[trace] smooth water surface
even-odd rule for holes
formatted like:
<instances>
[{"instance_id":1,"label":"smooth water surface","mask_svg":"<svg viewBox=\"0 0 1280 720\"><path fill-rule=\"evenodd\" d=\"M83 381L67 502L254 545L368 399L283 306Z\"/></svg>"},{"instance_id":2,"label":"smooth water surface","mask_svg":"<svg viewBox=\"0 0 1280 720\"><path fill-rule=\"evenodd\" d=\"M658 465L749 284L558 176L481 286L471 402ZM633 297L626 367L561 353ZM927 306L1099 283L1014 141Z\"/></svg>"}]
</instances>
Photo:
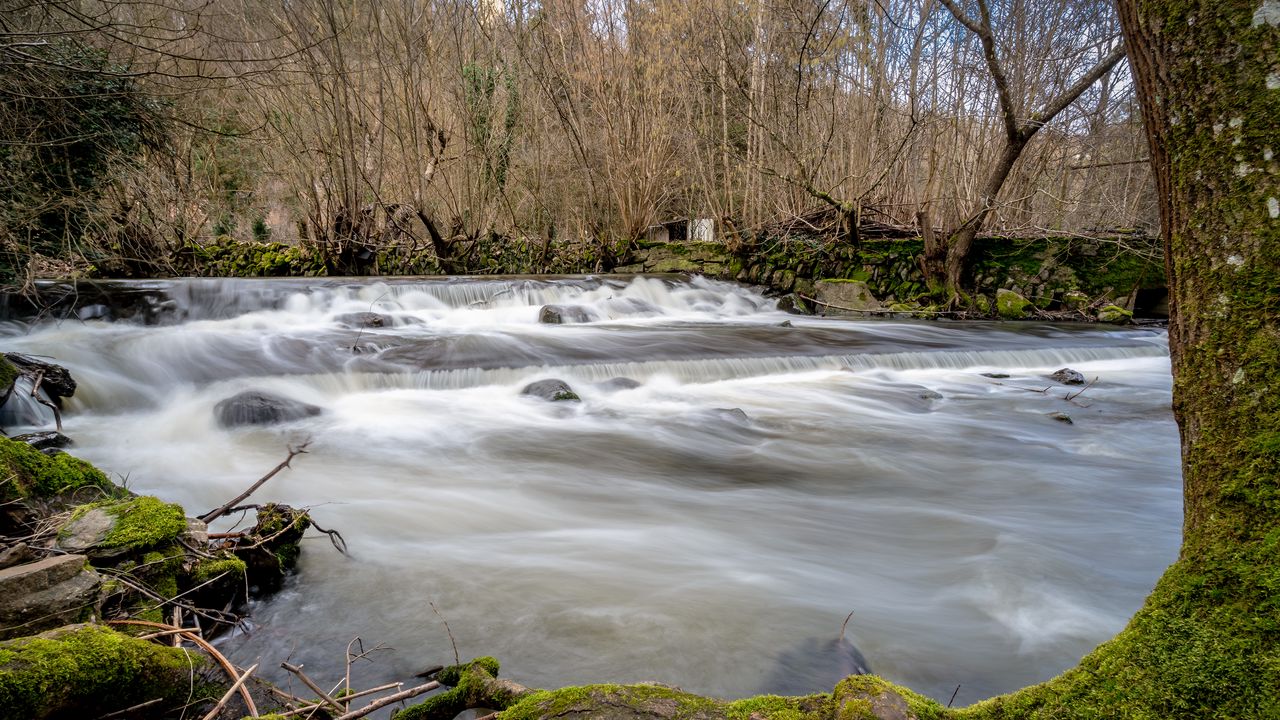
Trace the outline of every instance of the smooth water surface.
<instances>
[{"instance_id":1,"label":"smooth water surface","mask_svg":"<svg viewBox=\"0 0 1280 720\"><path fill-rule=\"evenodd\" d=\"M1181 494L1166 339L1160 331L1076 326L827 319L786 315L755 290L701 279L455 279L380 281L178 281L169 290L169 322L157 326L91 321L8 326L5 349L52 356L72 370L82 385L65 416L76 453L196 514L223 503L284 457L286 446L310 438L310 451L254 497L313 507L316 520L346 536L351 556L337 554L323 536L307 542L299 573L281 594L254 606L249 628L221 641L235 661L274 667L288 655L328 682L340 678L346 644L354 637L395 648L356 666L361 681L400 680L430 664L453 661L450 641L429 602L447 619L461 656L497 655L511 678L530 685L656 680L721 697L828 690L841 671L831 643L851 610L848 634L879 674L946 701L959 683L958 705L1054 676L1123 626L1178 548ZM211 412L216 402L245 389L266 390L322 406L323 415L283 426L221 430ZM583 402L543 402L519 394L530 381L552 377L568 381ZM542 305L582 305L591 322L553 326L537 322ZM1081 395L1044 377L1065 365L1098 380ZM344 314L381 312L392 326L360 329ZM640 382L630 389L606 382L620 376Z\"/></svg>"}]
</instances>

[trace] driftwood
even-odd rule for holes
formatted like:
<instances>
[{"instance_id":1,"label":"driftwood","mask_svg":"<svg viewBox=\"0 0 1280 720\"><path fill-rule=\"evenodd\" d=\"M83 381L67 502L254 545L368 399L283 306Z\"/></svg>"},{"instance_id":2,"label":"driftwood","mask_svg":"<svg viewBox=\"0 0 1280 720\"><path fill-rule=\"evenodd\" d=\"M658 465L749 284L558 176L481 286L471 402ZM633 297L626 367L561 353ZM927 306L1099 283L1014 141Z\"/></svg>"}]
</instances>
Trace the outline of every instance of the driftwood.
<instances>
[{"instance_id":1,"label":"driftwood","mask_svg":"<svg viewBox=\"0 0 1280 720\"><path fill-rule=\"evenodd\" d=\"M305 454L310 441L308 440L295 447L288 448L288 457L255 482L246 490L235 498L216 509L209 512L199 518L203 522L208 523L228 513L234 507L247 498L269 480L284 469L289 468L293 458L300 454Z\"/></svg>"},{"instance_id":2,"label":"driftwood","mask_svg":"<svg viewBox=\"0 0 1280 720\"><path fill-rule=\"evenodd\" d=\"M243 672L209 712L203 718L203 720L214 720L217 716L227 704L231 697L242 688L245 682L259 668L258 664L254 664Z\"/></svg>"}]
</instances>

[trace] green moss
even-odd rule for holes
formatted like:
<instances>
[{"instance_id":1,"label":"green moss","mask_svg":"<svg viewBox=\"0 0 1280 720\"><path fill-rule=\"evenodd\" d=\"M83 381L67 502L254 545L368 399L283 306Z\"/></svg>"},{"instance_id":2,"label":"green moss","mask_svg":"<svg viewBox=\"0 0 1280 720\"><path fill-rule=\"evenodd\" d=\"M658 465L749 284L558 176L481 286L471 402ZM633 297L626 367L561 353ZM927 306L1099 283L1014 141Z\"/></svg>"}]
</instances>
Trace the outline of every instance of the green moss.
<instances>
[{"instance_id":1,"label":"green moss","mask_svg":"<svg viewBox=\"0 0 1280 720\"><path fill-rule=\"evenodd\" d=\"M999 317L1010 320L1024 318L1027 313L1031 303L1020 295L1009 290L999 290L996 297L996 311Z\"/></svg>"},{"instance_id":2,"label":"green moss","mask_svg":"<svg viewBox=\"0 0 1280 720\"><path fill-rule=\"evenodd\" d=\"M118 519L98 546L105 548L126 548L137 551L144 551L171 542L186 529L186 518L181 506L164 502L152 496L141 496L130 500L116 501L104 501L82 505L76 508L71 517L72 522L90 510L101 509Z\"/></svg>"},{"instance_id":3,"label":"green moss","mask_svg":"<svg viewBox=\"0 0 1280 720\"><path fill-rule=\"evenodd\" d=\"M0 472L9 480L0 484L0 500L4 501L23 498L43 498L89 487L98 488L108 497L120 497L128 493L110 481L105 475L90 464L67 453L61 453L51 457L21 442L0 438Z\"/></svg>"},{"instance_id":4,"label":"green moss","mask_svg":"<svg viewBox=\"0 0 1280 720\"><path fill-rule=\"evenodd\" d=\"M1130 322L1133 316L1132 312L1113 304L1114 305L1108 305L1098 310L1097 317L1100 322L1119 324L1124 324Z\"/></svg>"},{"instance_id":5,"label":"green moss","mask_svg":"<svg viewBox=\"0 0 1280 720\"><path fill-rule=\"evenodd\" d=\"M12 386L19 374L18 369L6 358L0 355L0 396Z\"/></svg>"},{"instance_id":6,"label":"green moss","mask_svg":"<svg viewBox=\"0 0 1280 720\"><path fill-rule=\"evenodd\" d=\"M30 720L52 716L69 717L96 717L100 714L157 698L163 699L169 708L185 704L194 689L191 700L214 699L221 694L219 689L202 681L200 671L210 664L204 656L133 638L100 626L86 626L35 637L0 643L0 720Z\"/></svg>"},{"instance_id":7,"label":"green moss","mask_svg":"<svg viewBox=\"0 0 1280 720\"><path fill-rule=\"evenodd\" d=\"M202 560L196 567L192 577L199 584L224 574L229 574L234 577L244 577L246 570L246 566L243 560L233 556L224 558Z\"/></svg>"}]
</instances>

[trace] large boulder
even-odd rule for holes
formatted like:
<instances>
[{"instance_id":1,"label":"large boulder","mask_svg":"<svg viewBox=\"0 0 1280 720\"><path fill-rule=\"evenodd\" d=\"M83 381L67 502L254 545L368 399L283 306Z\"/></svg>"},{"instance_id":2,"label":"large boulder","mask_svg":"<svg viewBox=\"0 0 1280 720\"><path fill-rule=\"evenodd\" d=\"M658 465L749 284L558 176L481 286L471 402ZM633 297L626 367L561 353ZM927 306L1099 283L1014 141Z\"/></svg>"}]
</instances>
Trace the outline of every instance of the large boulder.
<instances>
[{"instance_id":1,"label":"large boulder","mask_svg":"<svg viewBox=\"0 0 1280 720\"><path fill-rule=\"evenodd\" d=\"M250 390L242 392L221 401L214 407L214 413L220 426L227 428L252 425L268 425L289 422L318 415L322 412L322 408L297 400L261 391Z\"/></svg>"},{"instance_id":2,"label":"large boulder","mask_svg":"<svg viewBox=\"0 0 1280 720\"><path fill-rule=\"evenodd\" d=\"M61 555L0 570L0 640L33 634L69 623L78 622L92 614L102 578L86 566L86 557L79 555Z\"/></svg>"},{"instance_id":3,"label":"large boulder","mask_svg":"<svg viewBox=\"0 0 1280 720\"><path fill-rule=\"evenodd\" d=\"M561 380L552 378L533 382L523 388L520 394L530 396L549 401L566 401L579 402L580 398L567 383Z\"/></svg>"},{"instance_id":4,"label":"large boulder","mask_svg":"<svg viewBox=\"0 0 1280 720\"><path fill-rule=\"evenodd\" d=\"M871 292L866 282L847 280L823 280L815 283L815 299L820 303L819 310L825 314L838 315L843 313L861 315L866 313L858 311L878 311L884 308Z\"/></svg>"}]
</instances>

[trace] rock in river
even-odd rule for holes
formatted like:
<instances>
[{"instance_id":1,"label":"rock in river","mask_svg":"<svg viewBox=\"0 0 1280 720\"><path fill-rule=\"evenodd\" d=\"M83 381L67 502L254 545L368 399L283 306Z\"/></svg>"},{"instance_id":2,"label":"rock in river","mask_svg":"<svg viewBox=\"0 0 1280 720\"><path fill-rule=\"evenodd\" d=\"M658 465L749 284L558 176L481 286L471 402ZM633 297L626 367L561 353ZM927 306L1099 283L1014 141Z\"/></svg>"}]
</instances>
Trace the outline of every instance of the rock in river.
<instances>
[{"instance_id":1,"label":"rock in river","mask_svg":"<svg viewBox=\"0 0 1280 720\"><path fill-rule=\"evenodd\" d=\"M559 324L590 323L594 318L592 314L586 307L578 305L547 305L542 307L539 316L539 322L547 324Z\"/></svg>"},{"instance_id":2,"label":"rock in river","mask_svg":"<svg viewBox=\"0 0 1280 720\"><path fill-rule=\"evenodd\" d=\"M317 415L322 412L322 408L300 401L261 391L245 391L219 402L214 409L214 413L220 426L226 428L250 425L267 425L288 422Z\"/></svg>"},{"instance_id":3,"label":"rock in river","mask_svg":"<svg viewBox=\"0 0 1280 720\"><path fill-rule=\"evenodd\" d=\"M579 397L568 384L561 380L552 378L533 382L523 388L520 394L536 397L548 401L581 401Z\"/></svg>"},{"instance_id":4,"label":"rock in river","mask_svg":"<svg viewBox=\"0 0 1280 720\"><path fill-rule=\"evenodd\" d=\"M1050 375L1051 379L1063 384L1070 385L1081 385L1085 383L1085 378L1083 374L1071 368L1063 368Z\"/></svg>"}]
</instances>

